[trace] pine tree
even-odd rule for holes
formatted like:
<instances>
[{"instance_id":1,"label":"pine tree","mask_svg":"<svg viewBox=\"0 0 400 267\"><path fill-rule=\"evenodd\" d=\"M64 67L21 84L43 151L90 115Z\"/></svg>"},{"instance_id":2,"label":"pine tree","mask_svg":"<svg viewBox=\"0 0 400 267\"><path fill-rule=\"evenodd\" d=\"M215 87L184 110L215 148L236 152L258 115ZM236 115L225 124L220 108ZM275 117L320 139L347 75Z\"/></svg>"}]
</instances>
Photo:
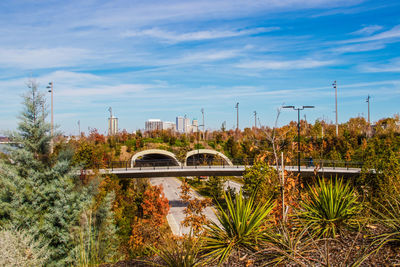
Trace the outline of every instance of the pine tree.
<instances>
[{"instance_id":1,"label":"pine tree","mask_svg":"<svg viewBox=\"0 0 400 267\"><path fill-rule=\"evenodd\" d=\"M0 227L14 227L27 230L36 240L41 239L48 245L49 253L49 258L45 266L57 266L70 265L72 260L70 253L73 249L73 240L70 232L72 226L76 221L80 212L87 203L89 196L81 186L74 179L73 171L70 166L69 158L50 160L50 125L44 121L46 117L44 96L38 92L37 84L32 80L28 85L29 91L24 97L23 104L24 108L19 118L18 131L9 135L10 139L17 143L16 147L10 151L9 159L0 162Z\"/></svg>"}]
</instances>

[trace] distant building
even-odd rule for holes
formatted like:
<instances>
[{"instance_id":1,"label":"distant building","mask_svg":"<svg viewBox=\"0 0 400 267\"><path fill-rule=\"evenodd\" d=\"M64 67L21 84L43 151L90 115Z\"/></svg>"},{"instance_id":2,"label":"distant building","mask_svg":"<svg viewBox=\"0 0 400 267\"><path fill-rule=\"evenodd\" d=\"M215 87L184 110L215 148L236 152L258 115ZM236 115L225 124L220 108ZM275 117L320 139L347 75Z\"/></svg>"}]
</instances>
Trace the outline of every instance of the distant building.
<instances>
[{"instance_id":1,"label":"distant building","mask_svg":"<svg viewBox=\"0 0 400 267\"><path fill-rule=\"evenodd\" d=\"M185 116L184 121L184 132L187 133L193 132L192 131L192 127L190 121L190 119Z\"/></svg>"},{"instance_id":2,"label":"distant building","mask_svg":"<svg viewBox=\"0 0 400 267\"><path fill-rule=\"evenodd\" d=\"M176 131L181 133L185 132L184 119L183 117L179 116L177 117L176 118Z\"/></svg>"},{"instance_id":3,"label":"distant building","mask_svg":"<svg viewBox=\"0 0 400 267\"><path fill-rule=\"evenodd\" d=\"M198 125L199 127L198 123L198 120L197 119L193 119L192 124L192 132L197 132L198 130Z\"/></svg>"},{"instance_id":4,"label":"distant building","mask_svg":"<svg viewBox=\"0 0 400 267\"><path fill-rule=\"evenodd\" d=\"M145 122L145 131L163 130L163 122L159 119L149 119L149 120Z\"/></svg>"},{"instance_id":5,"label":"distant building","mask_svg":"<svg viewBox=\"0 0 400 267\"><path fill-rule=\"evenodd\" d=\"M189 118L186 117L186 115L183 117L180 116L176 117L176 130L181 133L188 133L197 132L198 130L198 121L197 119L193 119L192 123Z\"/></svg>"},{"instance_id":6,"label":"distant building","mask_svg":"<svg viewBox=\"0 0 400 267\"><path fill-rule=\"evenodd\" d=\"M166 121L168 122L163 122L162 125L163 125L162 128L164 130L171 130L175 131L176 125L175 123L171 122L170 122Z\"/></svg>"},{"instance_id":7,"label":"distant building","mask_svg":"<svg viewBox=\"0 0 400 267\"><path fill-rule=\"evenodd\" d=\"M109 119L108 117L108 135L114 135L118 133L118 118L117 118L113 116L112 115Z\"/></svg>"}]
</instances>

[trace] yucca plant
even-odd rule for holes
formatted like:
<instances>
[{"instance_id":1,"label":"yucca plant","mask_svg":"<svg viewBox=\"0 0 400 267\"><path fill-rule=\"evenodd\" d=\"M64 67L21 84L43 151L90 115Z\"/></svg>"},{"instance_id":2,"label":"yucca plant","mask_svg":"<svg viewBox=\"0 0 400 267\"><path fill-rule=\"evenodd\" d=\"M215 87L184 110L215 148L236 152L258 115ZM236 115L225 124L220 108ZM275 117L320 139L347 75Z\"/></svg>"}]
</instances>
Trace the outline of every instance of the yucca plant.
<instances>
[{"instance_id":1,"label":"yucca plant","mask_svg":"<svg viewBox=\"0 0 400 267\"><path fill-rule=\"evenodd\" d=\"M166 239L161 249L158 249L154 247L150 248L161 258L161 264L152 264L158 266L181 267L188 267L203 266L202 258L198 255L200 250L202 241L198 238L193 237L192 235L189 235L179 239L175 238Z\"/></svg>"},{"instance_id":2,"label":"yucca plant","mask_svg":"<svg viewBox=\"0 0 400 267\"><path fill-rule=\"evenodd\" d=\"M317 185L314 187L309 186L309 196L300 203L301 210L299 213L299 218L303 224L308 226L312 232L319 236L330 237L335 237L344 228L357 228L360 224L356 217L360 212L362 208L362 204L358 201L358 197L354 189L348 183L344 183L341 179L330 180L327 182L322 178L317 181Z\"/></svg>"},{"instance_id":3,"label":"yucca plant","mask_svg":"<svg viewBox=\"0 0 400 267\"><path fill-rule=\"evenodd\" d=\"M233 250L242 249L254 251L258 244L262 235L261 227L267 217L275 205L270 201L256 205L254 201L254 195L248 198L243 198L242 189L233 201L230 194L224 194L227 209L225 211L218 202L217 223L211 222L206 228L206 235L204 238L204 257L208 257L208 259L216 260L219 266L227 259Z\"/></svg>"},{"instance_id":4,"label":"yucca plant","mask_svg":"<svg viewBox=\"0 0 400 267\"><path fill-rule=\"evenodd\" d=\"M312 248L313 240L311 236L307 234L308 230L307 226L296 229L289 229L286 224L281 224L278 226L264 231L263 240L264 242L260 251L255 254L262 262L262 264L267 266L272 265L282 265L295 264L301 266L308 266L311 264L306 255L315 250Z\"/></svg>"},{"instance_id":5,"label":"yucca plant","mask_svg":"<svg viewBox=\"0 0 400 267\"><path fill-rule=\"evenodd\" d=\"M377 221L385 227L386 231L382 234L376 237L375 243L379 243L379 248L385 244L389 242L400 243L400 193L396 191L394 195L386 195L384 203L378 203L378 209L373 210L376 216Z\"/></svg>"}]
</instances>

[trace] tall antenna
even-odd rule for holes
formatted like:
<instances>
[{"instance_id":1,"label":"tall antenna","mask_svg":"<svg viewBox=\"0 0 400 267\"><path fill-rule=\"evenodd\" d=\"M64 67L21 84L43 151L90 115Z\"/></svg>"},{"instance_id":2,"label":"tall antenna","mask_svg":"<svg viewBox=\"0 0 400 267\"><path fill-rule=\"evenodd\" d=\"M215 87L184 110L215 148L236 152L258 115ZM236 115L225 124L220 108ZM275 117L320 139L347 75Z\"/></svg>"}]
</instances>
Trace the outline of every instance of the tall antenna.
<instances>
[{"instance_id":1,"label":"tall antenna","mask_svg":"<svg viewBox=\"0 0 400 267\"><path fill-rule=\"evenodd\" d=\"M336 136L338 136L338 116L337 101L337 83L335 80L333 84L332 83L334 90L335 88L335 105L336 121Z\"/></svg>"},{"instance_id":2,"label":"tall antenna","mask_svg":"<svg viewBox=\"0 0 400 267\"><path fill-rule=\"evenodd\" d=\"M112 118L112 107L109 107L108 110L110 113L110 118Z\"/></svg>"},{"instance_id":3,"label":"tall antenna","mask_svg":"<svg viewBox=\"0 0 400 267\"><path fill-rule=\"evenodd\" d=\"M239 128L239 102L237 102L235 107L237 110L237 127L236 129L238 132Z\"/></svg>"},{"instance_id":4,"label":"tall antenna","mask_svg":"<svg viewBox=\"0 0 400 267\"><path fill-rule=\"evenodd\" d=\"M79 132L78 136L80 137L81 135L80 124L80 120L78 120L77 125L78 123L78 128Z\"/></svg>"},{"instance_id":5,"label":"tall antenna","mask_svg":"<svg viewBox=\"0 0 400 267\"><path fill-rule=\"evenodd\" d=\"M255 124L255 128L257 128L257 113L258 112L254 111Z\"/></svg>"},{"instance_id":6,"label":"tall antenna","mask_svg":"<svg viewBox=\"0 0 400 267\"><path fill-rule=\"evenodd\" d=\"M368 124L370 124L370 96L368 95L366 99L366 101L368 104Z\"/></svg>"}]
</instances>

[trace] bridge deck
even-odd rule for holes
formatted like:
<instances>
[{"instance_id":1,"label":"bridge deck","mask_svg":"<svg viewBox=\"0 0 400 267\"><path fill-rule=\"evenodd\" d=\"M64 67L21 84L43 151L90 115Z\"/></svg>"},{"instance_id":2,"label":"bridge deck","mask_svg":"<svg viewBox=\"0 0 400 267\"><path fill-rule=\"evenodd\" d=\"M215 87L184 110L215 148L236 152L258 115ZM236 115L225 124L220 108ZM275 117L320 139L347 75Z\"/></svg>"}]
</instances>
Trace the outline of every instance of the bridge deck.
<instances>
[{"instance_id":1,"label":"bridge deck","mask_svg":"<svg viewBox=\"0 0 400 267\"><path fill-rule=\"evenodd\" d=\"M116 175L121 178L139 178L162 177L194 176L242 176L245 170L246 166L242 165L238 165L236 166L193 166L147 167L125 168L101 169L100 173L104 174L111 173ZM318 174L328 176L334 175L343 176L352 176L360 173L362 169L358 168L326 167L318 170ZM302 176L312 176L314 173L314 168L310 167L302 166L300 171ZM297 174L297 166L285 166L286 171L291 171ZM92 171L88 170L86 172L90 173Z\"/></svg>"}]
</instances>

